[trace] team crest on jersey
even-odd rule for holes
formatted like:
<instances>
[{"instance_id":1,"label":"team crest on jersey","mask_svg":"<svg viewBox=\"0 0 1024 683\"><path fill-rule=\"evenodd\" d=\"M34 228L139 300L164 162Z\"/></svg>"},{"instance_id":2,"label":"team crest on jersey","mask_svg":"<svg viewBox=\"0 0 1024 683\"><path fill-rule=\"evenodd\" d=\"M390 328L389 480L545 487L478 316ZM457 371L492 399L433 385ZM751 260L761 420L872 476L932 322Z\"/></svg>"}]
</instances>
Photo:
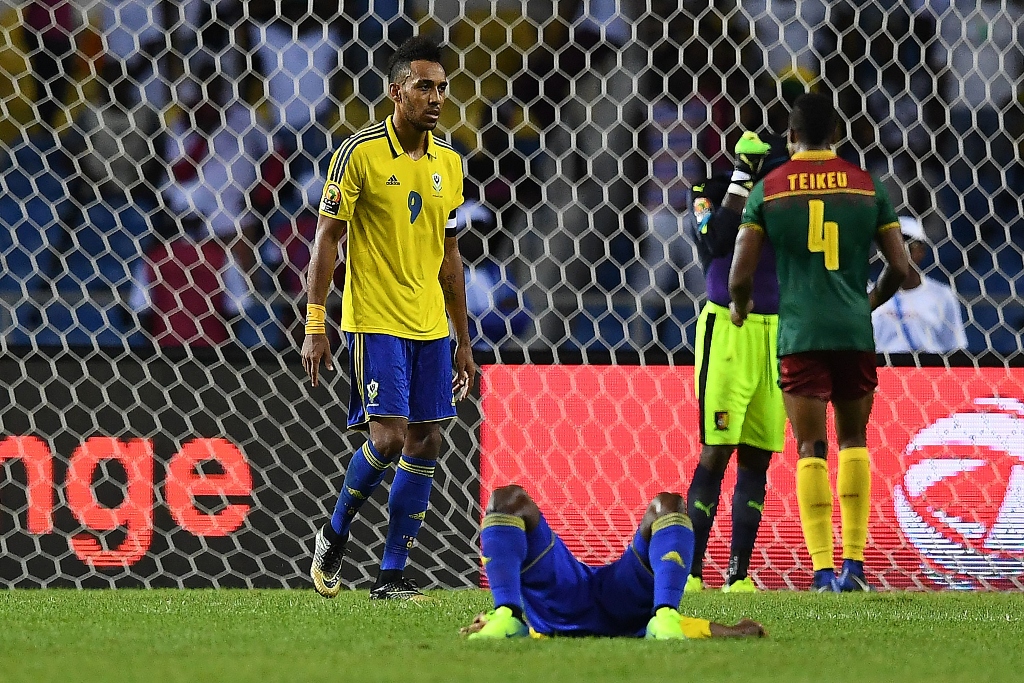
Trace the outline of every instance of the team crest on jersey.
<instances>
[{"instance_id":1,"label":"team crest on jersey","mask_svg":"<svg viewBox=\"0 0 1024 683\"><path fill-rule=\"evenodd\" d=\"M440 174L435 172L431 177L432 181L432 185L433 189L436 194L440 194L442 190L442 178Z\"/></svg>"},{"instance_id":2,"label":"team crest on jersey","mask_svg":"<svg viewBox=\"0 0 1024 683\"><path fill-rule=\"evenodd\" d=\"M375 406L379 405L377 401L379 389L379 385L376 380L372 380L366 384L367 397L367 406Z\"/></svg>"},{"instance_id":3,"label":"team crest on jersey","mask_svg":"<svg viewBox=\"0 0 1024 683\"><path fill-rule=\"evenodd\" d=\"M321 207L322 212L330 214L337 214L340 204L341 191L339 185L333 182L327 184L324 190Z\"/></svg>"},{"instance_id":4,"label":"team crest on jersey","mask_svg":"<svg viewBox=\"0 0 1024 683\"><path fill-rule=\"evenodd\" d=\"M729 427L729 415L728 411L717 411L714 413L715 429L721 431L726 431Z\"/></svg>"}]
</instances>

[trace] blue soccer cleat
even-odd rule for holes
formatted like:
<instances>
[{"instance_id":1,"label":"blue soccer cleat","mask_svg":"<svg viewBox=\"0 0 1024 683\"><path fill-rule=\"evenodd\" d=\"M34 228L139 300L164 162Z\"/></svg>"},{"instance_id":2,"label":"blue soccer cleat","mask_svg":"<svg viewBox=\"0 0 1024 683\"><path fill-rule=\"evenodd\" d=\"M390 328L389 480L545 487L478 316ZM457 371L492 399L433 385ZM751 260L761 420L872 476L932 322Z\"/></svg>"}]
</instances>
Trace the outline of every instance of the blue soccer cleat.
<instances>
[{"instance_id":1,"label":"blue soccer cleat","mask_svg":"<svg viewBox=\"0 0 1024 683\"><path fill-rule=\"evenodd\" d=\"M842 571L837 580L842 592L872 592L876 589L870 585L865 576L862 561L858 561L845 559L843 565Z\"/></svg>"},{"instance_id":2,"label":"blue soccer cleat","mask_svg":"<svg viewBox=\"0 0 1024 683\"><path fill-rule=\"evenodd\" d=\"M841 592L841 588L839 580L836 576L833 568L829 568L815 571L813 580L810 591L820 593L837 593Z\"/></svg>"}]
</instances>

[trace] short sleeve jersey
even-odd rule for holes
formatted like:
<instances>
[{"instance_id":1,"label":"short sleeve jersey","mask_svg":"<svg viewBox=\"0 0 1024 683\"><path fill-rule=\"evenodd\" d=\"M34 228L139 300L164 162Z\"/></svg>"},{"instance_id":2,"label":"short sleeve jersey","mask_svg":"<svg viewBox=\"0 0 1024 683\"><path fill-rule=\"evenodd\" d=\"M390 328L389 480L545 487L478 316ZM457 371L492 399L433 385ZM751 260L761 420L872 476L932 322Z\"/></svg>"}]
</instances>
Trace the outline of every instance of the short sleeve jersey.
<instances>
[{"instance_id":1,"label":"short sleeve jersey","mask_svg":"<svg viewBox=\"0 0 1024 683\"><path fill-rule=\"evenodd\" d=\"M446 228L454 229L454 211L463 201L463 159L450 145L428 133L426 154L414 161L401 146L390 117L345 139L332 157L319 208L320 215L348 222L346 282L343 297L341 329L349 332L386 334L406 339L429 340L447 337L449 333L443 295L438 278L443 257Z\"/></svg>"},{"instance_id":2,"label":"short sleeve jersey","mask_svg":"<svg viewBox=\"0 0 1024 683\"><path fill-rule=\"evenodd\" d=\"M896 213L883 186L862 168L838 158L832 151L816 150L794 154L791 160L773 171L753 188L745 208L741 226L763 231L775 250L780 296L778 356L817 350L848 350L871 351L875 349L867 288L872 244L881 231L899 228Z\"/></svg>"}]
</instances>

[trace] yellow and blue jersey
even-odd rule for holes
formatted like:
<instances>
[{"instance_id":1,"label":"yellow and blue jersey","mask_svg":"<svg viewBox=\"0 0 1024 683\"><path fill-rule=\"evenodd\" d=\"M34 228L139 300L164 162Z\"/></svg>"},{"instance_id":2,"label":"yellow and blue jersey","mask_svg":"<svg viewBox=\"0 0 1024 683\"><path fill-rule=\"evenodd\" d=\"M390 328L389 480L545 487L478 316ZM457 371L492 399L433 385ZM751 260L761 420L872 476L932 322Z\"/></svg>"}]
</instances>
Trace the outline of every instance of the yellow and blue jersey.
<instances>
[{"instance_id":1,"label":"yellow and blue jersey","mask_svg":"<svg viewBox=\"0 0 1024 683\"><path fill-rule=\"evenodd\" d=\"M463 159L449 144L427 133L426 154L414 161L401 146L390 117L345 139L331 159L320 205L320 214L348 222L346 282L343 298L341 329L347 332L385 334L407 339L426 340L445 338L449 333L443 295L438 279L443 256L446 230L454 230L454 211L463 201Z\"/></svg>"}]
</instances>

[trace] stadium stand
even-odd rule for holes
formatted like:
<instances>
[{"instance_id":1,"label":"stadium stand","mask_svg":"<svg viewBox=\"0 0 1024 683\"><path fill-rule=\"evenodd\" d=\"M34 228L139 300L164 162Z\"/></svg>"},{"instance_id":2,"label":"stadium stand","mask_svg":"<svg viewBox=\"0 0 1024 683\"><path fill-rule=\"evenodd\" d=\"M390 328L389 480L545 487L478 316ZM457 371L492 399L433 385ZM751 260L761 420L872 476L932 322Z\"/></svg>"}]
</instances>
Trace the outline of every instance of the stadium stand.
<instances>
[{"instance_id":1,"label":"stadium stand","mask_svg":"<svg viewBox=\"0 0 1024 683\"><path fill-rule=\"evenodd\" d=\"M567 130L565 121L549 121L545 68L555 69L556 88L561 61L542 58L559 45L588 55L566 43L596 20L570 2L552 18L505 0L488 9L472 4L411 17L424 31L443 35L459 59L451 72L452 92L460 95L446 113L441 125L485 173L491 158L495 175L481 179L488 208L498 217L509 247L487 255L508 271L541 323L502 342L533 347L556 346L666 352L693 348L687 333L695 316L688 305L701 294L683 289L671 297L672 315L644 301L657 284L639 287L630 274L647 267L640 244L671 238L641 234L623 214L617 231L603 218L568 241L545 227L544 208L560 190L558 170L580 153L552 155L551 140L561 135L609 135L611 130ZM921 100L933 137L948 147L951 128L930 119L942 102L922 89L920 73L913 71L906 93L889 74L879 84L843 64L859 60L849 36L880 31L886 14L837 12L828 31L805 30L810 44L835 46L839 56L817 65L785 35L764 51L776 81L759 71L752 95L714 90L739 84L733 72L719 79L725 52L718 40L711 46L709 67L694 82L658 25L682 35L702 35L714 27L734 37L769 32L796 19L755 6L749 22L652 6L614 19L615 30L635 20L637 44L653 51L652 71L632 73L629 58L622 62L623 74L639 86L618 108L641 106L664 118L663 95L669 94L694 142L692 152L674 149L691 137L676 135L664 150L678 161L684 179L703 165L718 168L737 125L750 125L797 89L842 78L841 102L859 90L869 94L867 118L858 120L852 145L842 149L860 155L896 182L908 171L908 155L920 157L924 176L905 200L913 203L929 196L949 220L924 217L937 251L936 273L945 274L968 308L970 351L1007 353L1020 346L1014 302L1020 289L1024 240L1011 224L1019 204L1010 188L994 191L992 163L1000 163L1007 183L1021 176L1020 160L1001 151L984 165L985 185L972 186L959 176L935 182L936 165L919 126L907 129L907 143L887 170L886 153L899 143L906 107ZM88 118L69 112L70 127L59 135L26 135L33 112L12 101L15 124L0 155L0 219L6 228L0 235L0 290L25 293L53 285L60 291L86 289L101 300L121 297L157 226L158 207L101 193L69 193L64 178L75 179L77 164L59 145L88 127ZM302 208L314 200L310 188L297 186L284 149L254 162L261 172L248 200L266 228L243 235L260 259L246 274L256 294L252 316L243 312L244 345L279 347L287 343L309 230L300 228ZM84 73L76 66L77 88L101 115L106 86L123 93L154 92L154 79L186 84L219 60L228 65L228 85L249 105L258 107L266 93L258 80L280 75L264 63L255 80L244 73L239 56L247 50L268 57L251 44L271 18L264 8L257 18L228 5L204 14L191 7L174 29L179 39L166 67L178 71L149 74L140 90L135 67L117 68L116 56L98 58ZM297 130L277 113L295 102L272 102L250 124L297 140L325 126L338 139L380 115L382 103L354 88L382 58L374 53L354 79L335 79L338 113L309 119ZM887 21L909 32L905 42L893 41L894 66L908 69L914 55L925 57L924 73L936 72L958 36L948 13L915 15L893 9ZM153 25L119 27L119 9L103 5L83 30L117 37L120 51L132 30L153 33ZM407 19L374 16L373 30L359 31L345 52L377 49L359 40L389 40ZM638 208L647 214L660 210L656 200L667 189L664 169L648 167ZM33 52L11 31L12 42L0 55L12 74L23 73ZM946 102L952 110L984 106L984 116L1003 115L1010 128L1021 120L1018 101L997 109L973 100ZM941 50L930 42L923 52L915 42L926 25L942 27ZM997 15L993 50L1007 45L1005 16ZM158 102L165 123L181 119L173 93L169 104ZM752 41L740 53L742 71L760 58ZM238 44L222 27L239 22L250 29ZM796 69L777 67L778 53L795 49ZM148 174L145 183L154 197L167 188ZM660 150L656 138L637 152L650 159ZM587 210L597 215L620 200L607 198ZM888 93L898 107L890 121L881 95ZM956 95L944 76L937 94L947 99ZM549 335L549 310L566 318ZM985 75L991 50L979 54L978 73ZM1010 134L980 140L989 145L1012 139ZM691 58L699 46L688 42L680 48ZM961 160L946 172L970 173ZM872 60L884 52L882 44L872 44ZM1018 73L1020 60L1010 55L1011 73ZM688 98L696 82L701 104ZM1 17L8 27L19 20L9 13ZM969 62L956 59L957 69L969 69ZM565 28L580 16L575 33ZM31 299L7 310L35 304Z\"/></svg>"}]
</instances>

